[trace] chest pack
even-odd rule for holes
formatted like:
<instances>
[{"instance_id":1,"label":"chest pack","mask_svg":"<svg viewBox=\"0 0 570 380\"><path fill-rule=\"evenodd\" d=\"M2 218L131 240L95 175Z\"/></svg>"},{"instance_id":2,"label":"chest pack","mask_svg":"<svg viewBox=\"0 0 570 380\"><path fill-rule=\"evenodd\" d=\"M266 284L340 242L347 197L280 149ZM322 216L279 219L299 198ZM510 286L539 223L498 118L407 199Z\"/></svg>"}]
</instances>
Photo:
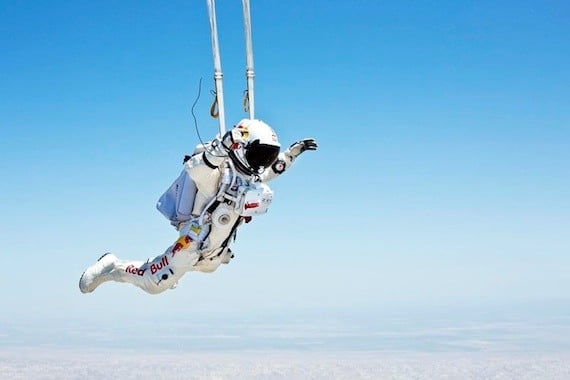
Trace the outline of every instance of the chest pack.
<instances>
[{"instance_id":1,"label":"chest pack","mask_svg":"<svg viewBox=\"0 0 570 380\"><path fill-rule=\"evenodd\" d=\"M263 214L267 212L273 199L273 191L266 184L257 182L252 183L248 182L237 181L238 185L233 187L232 190L235 189L235 209L238 214L242 216L251 216Z\"/></svg>"}]
</instances>

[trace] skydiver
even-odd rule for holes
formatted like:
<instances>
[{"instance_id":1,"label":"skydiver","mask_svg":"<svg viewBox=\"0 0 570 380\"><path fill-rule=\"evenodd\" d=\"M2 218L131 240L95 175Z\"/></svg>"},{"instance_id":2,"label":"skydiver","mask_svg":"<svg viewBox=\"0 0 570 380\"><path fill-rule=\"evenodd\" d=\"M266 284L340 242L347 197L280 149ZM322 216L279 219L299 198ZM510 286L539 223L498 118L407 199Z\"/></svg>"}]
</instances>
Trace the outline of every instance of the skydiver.
<instances>
[{"instance_id":1,"label":"skydiver","mask_svg":"<svg viewBox=\"0 0 570 380\"><path fill-rule=\"evenodd\" d=\"M102 283L109 281L130 283L151 294L157 294L177 286L179 280L187 271L213 272L222 264L228 264L234 256L228 245L235 237L237 228L245 222L249 222L252 217L267 212L273 197L273 191L265 184L289 169L298 156L308 150L317 150L317 142L311 138L300 140L281 153L277 136L273 129L263 121L244 119L222 137L218 136L211 142L198 146L194 154L185 158L183 171L180 177L161 198L158 204L159 210L168 217L179 232L179 237L164 253L146 261L119 260L114 254L107 253L85 271L80 278L79 287L82 293L91 293Z\"/></svg>"}]
</instances>

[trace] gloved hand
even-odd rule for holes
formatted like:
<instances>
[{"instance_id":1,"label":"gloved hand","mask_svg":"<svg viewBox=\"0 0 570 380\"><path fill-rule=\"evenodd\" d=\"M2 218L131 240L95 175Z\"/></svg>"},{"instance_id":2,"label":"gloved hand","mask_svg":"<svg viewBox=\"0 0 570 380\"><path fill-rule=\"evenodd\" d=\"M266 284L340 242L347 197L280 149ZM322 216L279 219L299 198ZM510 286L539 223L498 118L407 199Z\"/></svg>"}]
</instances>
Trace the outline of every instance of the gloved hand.
<instances>
[{"instance_id":1,"label":"gloved hand","mask_svg":"<svg viewBox=\"0 0 570 380\"><path fill-rule=\"evenodd\" d=\"M304 139L294 143L289 147L289 151L293 157L297 157L298 156L302 153L308 150L316 150L318 146L315 139L311 138L306 138Z\"/></svg>"}]
</instances>

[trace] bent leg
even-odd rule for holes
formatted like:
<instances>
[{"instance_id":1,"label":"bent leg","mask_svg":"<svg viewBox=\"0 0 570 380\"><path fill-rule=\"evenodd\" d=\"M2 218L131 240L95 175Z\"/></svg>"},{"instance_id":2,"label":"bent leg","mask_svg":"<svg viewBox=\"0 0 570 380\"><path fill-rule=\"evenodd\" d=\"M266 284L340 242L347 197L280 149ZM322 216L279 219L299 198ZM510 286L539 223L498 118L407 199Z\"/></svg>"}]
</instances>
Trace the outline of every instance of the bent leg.
<instances>
[{"instance_id":1,"label":"bent leg","mask_svg":"<svg viewBox=\"0 0 570 380\"><path fill-rule=\"evenodd\" d=\"M172 257L172 253L169 249L163 254L156 257L151 261L121 261L115 264L115 268L110 274L113 280L119 282L127 282L139 287L150 294L157 294L175 287L180 279L191 267L198 259L198 255L194 252L178 253L179 259Z\"/></svg>"},{"instance_id":2,"label":"bent leg","mask_svg":"<svg viewBox=\"0 0 570 380\"><path fill-rule=\"evenodd\" d=\"M103 282L112 281L130 283L151 294L157 294L176 286L179 280L198 261L197 244L187 235L181 237L162 254L151 260L143 261L125 261L119 260L113 255L106 260L104 255L98 262L86 270L80 281L80 288L83 293L91 292Z\"/></svg>"}]
</instances>

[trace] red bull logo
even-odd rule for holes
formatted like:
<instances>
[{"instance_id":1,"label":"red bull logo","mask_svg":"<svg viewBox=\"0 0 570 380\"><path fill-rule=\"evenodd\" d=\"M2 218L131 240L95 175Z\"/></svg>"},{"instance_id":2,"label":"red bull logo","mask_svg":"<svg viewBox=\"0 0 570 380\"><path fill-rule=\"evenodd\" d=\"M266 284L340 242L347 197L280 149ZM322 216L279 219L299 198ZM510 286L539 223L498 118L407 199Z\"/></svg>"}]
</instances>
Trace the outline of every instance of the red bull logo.
<instances>
[{"instance_id":1,"label":"red bull logo","mask_svg":"<svg viewBox=\"0 0 570 380\"><path fill-rule=\"evenodd\" d=\"M168 258L167 256L163 256L163 257L159 263L154 263L150 265L151 274L155 274L155 273L169 265Z\"/></svg>"},{"instance_id":2,"label":"red bull logo","mask_svg":"<svg viewBox=\"0 0 570 380\"><path fill-rule=\"evenodd\" d=\"M177 252L183 249L187 249L190 245L193 240L187 235L180 237L175 243L172 248L172 257L174 257Z\"/></svg>"},{"instance_id":3,"label":"red bull logo","mask_svg":"<svg viewBox=\"0 0 570 380\"><path fill-rule=\"evenodd\" d=\"M146 269L142 269L137 267L133 265L129 265L125 270L125 272L132 274L135 274L139 276L144 276Z\"/></svg>"}]
</instances>

